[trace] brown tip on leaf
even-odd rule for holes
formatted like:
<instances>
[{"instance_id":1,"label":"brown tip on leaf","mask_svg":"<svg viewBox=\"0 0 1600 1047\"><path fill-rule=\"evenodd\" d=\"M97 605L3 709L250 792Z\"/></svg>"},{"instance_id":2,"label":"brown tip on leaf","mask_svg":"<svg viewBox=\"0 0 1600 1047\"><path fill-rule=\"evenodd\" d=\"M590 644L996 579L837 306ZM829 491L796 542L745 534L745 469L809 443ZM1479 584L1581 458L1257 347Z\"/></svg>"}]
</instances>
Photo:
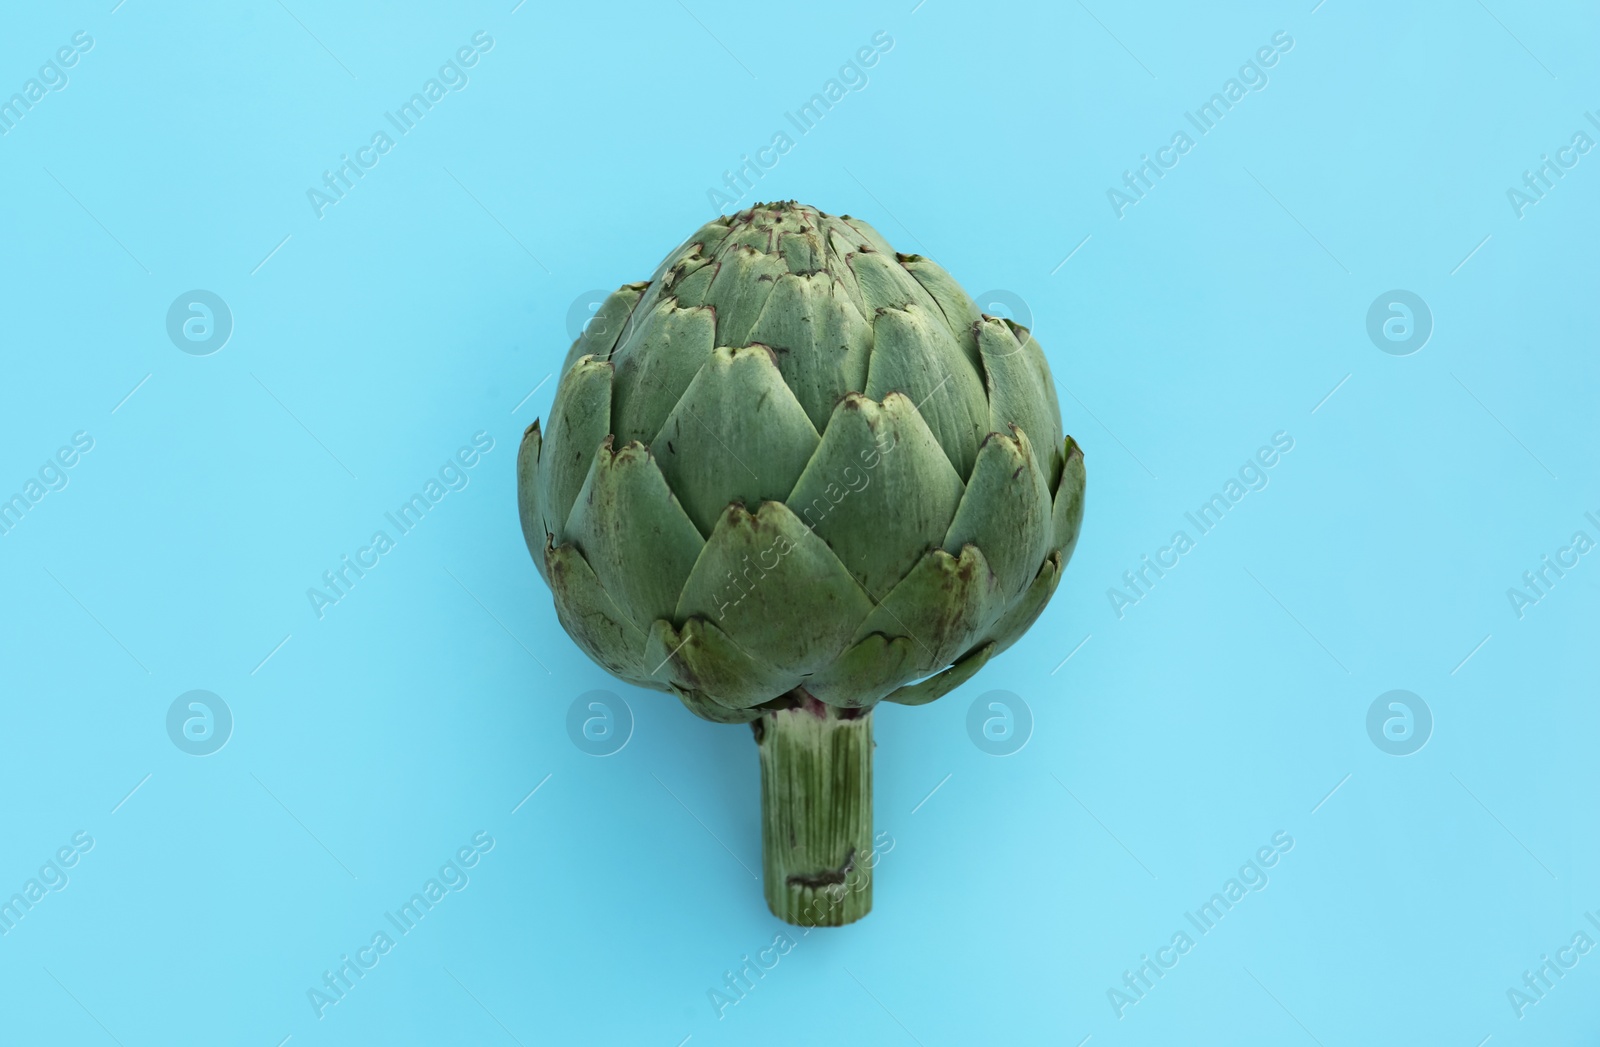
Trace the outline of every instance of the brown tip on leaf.
<instances>
[{"instance_id":1,"label":"brown tip on leaf","mask_svg":"<svg viewBox=\"0 0 1600 1047\"><path fill-rule=\"evenodd\" d=\"M777 354L779 350L775 350L772 346L758 342L749 342L744 348L758 348L766 350L766 351L775 368L778 364L778 358ZM781 351L787 352L787 349Z\"/></svg>"},{"instance_id":2,"label":"brown tip on leaf","mask_svg":"<svg viewBox=\"0 0 1600 1047\"><path fill-rule=\"evenodd\" d=\"M531 434L540 433L540 420L536 418L525 430L523 436L524 439Z\"/></svg>"}]
</instances>

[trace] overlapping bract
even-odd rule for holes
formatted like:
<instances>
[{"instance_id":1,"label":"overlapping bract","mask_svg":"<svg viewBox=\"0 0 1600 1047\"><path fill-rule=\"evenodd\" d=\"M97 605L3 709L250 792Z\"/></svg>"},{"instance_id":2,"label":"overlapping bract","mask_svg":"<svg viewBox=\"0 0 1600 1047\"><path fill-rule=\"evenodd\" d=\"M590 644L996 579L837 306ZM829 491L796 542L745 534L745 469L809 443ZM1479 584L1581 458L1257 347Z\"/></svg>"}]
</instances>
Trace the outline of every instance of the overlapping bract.
<instances>
[{"instance_id":1,"label":"overlapping bract","mask_svg":"<svg viewBox=\"0 0 1600 1047\"><path fill-rule=\"evenodd\" d=\"M897 254L867 223L784 202L759 206L706 225L665 260L649 282L625 285L607 299L568 354L547 427L530 426L518 455L519 504L525 537L565 629L598 664L632 684L675 692L692 711L719 722L744 722L797 685L836 707L864 707L884 699L912 704L933 700L965 680L1030 627L1053 593L1076 540L1083 509L1082 453L1062 431L1053 382L1042 351L1024 327L983 315L948 273L923 257Z\"/></svg>"}]
</instances>

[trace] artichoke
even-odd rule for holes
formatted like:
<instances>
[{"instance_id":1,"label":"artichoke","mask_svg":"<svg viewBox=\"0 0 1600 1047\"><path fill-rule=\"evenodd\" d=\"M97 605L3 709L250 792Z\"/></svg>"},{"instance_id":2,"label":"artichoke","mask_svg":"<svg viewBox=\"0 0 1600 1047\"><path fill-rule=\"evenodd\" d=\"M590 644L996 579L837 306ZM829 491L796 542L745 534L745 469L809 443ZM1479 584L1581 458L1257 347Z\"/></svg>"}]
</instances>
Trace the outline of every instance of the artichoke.
<instances>
[{"instance_id":1,"label":"artichoke","mask_svg":"<svg viewBox=\"0 0 1600 1047\"><path fill-rule=\"evenodd\" d=\"M847 924L871 909L871 710L878 701L926 704L967 680L1036 621L1058 583L1080 531L1085 477L1081 450L1063 429L1045 354L1025 327L984 314L946 271L922 256L899 254L866 222L788 202L760 205L706 224L664 260L649 281L624 285L606 299L567 355L547 428L528 427L517 460L520 520L533 561L552 591L559 622L590 658L627 683L672 693L693 712L713 722L753 724L762 768L764 889L774 915L804 926Z\"/></svg>"}]
</instances>

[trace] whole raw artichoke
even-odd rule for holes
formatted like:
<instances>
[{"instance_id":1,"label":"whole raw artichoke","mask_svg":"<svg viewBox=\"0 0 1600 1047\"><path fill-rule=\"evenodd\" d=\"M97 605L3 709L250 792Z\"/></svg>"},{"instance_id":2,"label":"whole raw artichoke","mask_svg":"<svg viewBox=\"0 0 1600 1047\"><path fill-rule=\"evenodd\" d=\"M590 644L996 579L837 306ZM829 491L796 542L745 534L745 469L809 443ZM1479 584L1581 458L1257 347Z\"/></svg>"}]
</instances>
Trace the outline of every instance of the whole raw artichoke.
<instances>
[{"instance_id":1,"label":"whole raw artichoke","mask_svg":"<svg viewBox=\"0 0 1600 1047\"><path fill-rule=\"evenodd\" d=\"M767 806L767 897L775 913L798 923L841 923L865 913L871 898L838 899L870 851L870 707L881 700L920 705L951 690L1024 633L1048 602L1075 544L1083 511L1084 471L1081 450L1062 430L1054 385L1043 352L1024 327L983 314L946 271L918 255L900 255L866 222L789 202L761 205L706 225L665 259L649 282L625 285L607 299L568 353L546 431L530 426L517 457L520 513L528 548L552 592L560 623L593 660L628 683L671 692L700 717L726 723L755 721L768 791L793 773L808 796L833 786L864 796L865 823L818 829L804 796L787 801L802 830ZM807 733L779 772L776 734ZM801 912L823 896L836 899L830 912Z\"/></svg>"}]
</instances>

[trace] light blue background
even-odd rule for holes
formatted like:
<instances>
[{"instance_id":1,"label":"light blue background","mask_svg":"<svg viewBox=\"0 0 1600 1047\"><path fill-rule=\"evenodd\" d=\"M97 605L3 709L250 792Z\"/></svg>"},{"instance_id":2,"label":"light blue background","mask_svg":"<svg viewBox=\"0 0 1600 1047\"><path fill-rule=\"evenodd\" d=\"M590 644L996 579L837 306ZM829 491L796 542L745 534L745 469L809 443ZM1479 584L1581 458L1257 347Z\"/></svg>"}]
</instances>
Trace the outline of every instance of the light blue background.
<instances>
[{"instance_id":1,"label":"light blue background","mask_svg":"<svg viewBox=\"0 0 1600 1047\"><path fill-rule=\"evenodd\" d=\"M1590 553L1519 619L1505 593L1600 512L1594 429L1599 152L1588 155L1520 218L1506 192L1600 113L1600 18L1580 2L1150 4L832 4L821 10L703 0L646 4L212 5L99 2L18 6L0 36L0 98L18 90L79 29L95 46L0 142L4 379L0 413L0 494L11 494L80 429L95 446L0 542L4 667L0 897L9 896L80 829L95 847L0 943L0 1040L7 1044L557 1043L716 1044L1591 1044L1600 1028L1600 951L1588 955L1519 1019L1506 993L1600 912L1595 631L1600 555ZM1056 598L1030 635L968 685L933 705L877 714L876 824L897 842L878 867L876 909L862 924L807 936L720 1019L707 993L783 929L760 901L757 765L751 736L609 679L562 634L515 522L513 464L521 431L550 405L574 299L648 275L665 252L715 213L707 194L882 29L893 49L740 203L792 197L866 218L902 249L932 256L974 292L1005 289L1027 302L1091 476L1083 538ZM306 994L481 829L496 843L449 898L319 1020ZM305 194L481 29L495 42L453 92L319 220ZM1106 995L1280 829L1296 841L1269 877L1120 1019ZM1296 441L1268 477L1120 619L1106 595L1279 430ZM495 447L320 621L305 594L480 430ZM1106 194L1281 29L1295 42L1253 92L1119 219ZM1387 756L1367 736L1367 707L1392 688L1416 692L1433 711L1433 737L1414 756ZM596 759L567 737L568 705L593 688L625 698L637 721L624 750ZM222 695L236 720L226 748L197 759L167 737L167 707L196 687ZM991 690L1012 691L1032 708L1033 736L1015 756L989 757L967 737L968 708ZM165 332L168 306L193 287L222 296L235 328L214 356L181 353ZM1421 295L1435 327L1420 353L1390 356L1366 335L1368 306L1393 287Z\"/></svg>"}]
</instances>

